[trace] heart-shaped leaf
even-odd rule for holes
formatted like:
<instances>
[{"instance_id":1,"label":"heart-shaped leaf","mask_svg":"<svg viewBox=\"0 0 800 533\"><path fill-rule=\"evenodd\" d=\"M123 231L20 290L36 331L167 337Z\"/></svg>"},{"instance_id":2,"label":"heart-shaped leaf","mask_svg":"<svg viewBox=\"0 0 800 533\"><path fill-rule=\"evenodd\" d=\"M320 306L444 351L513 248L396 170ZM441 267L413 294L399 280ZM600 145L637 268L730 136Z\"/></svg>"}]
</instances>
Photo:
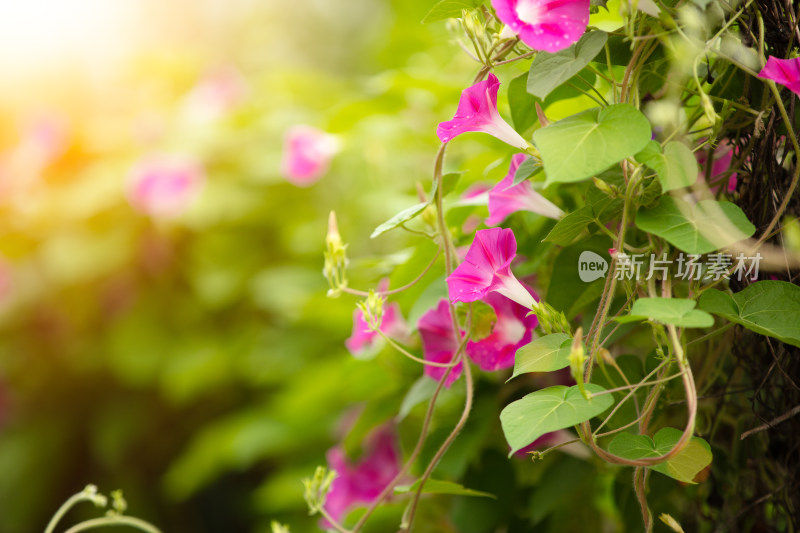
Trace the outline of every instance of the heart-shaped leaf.
<instances>
[{"instance_id":1,"label":"heart-shaped leaf","mask_svg":"<svg viewBox=\"0 0 800 533\"><path fill-rule=\"evenodd\" d=\"M555 53L539 52L532 63L527 80L527 92L544 100L550 92L571 78L586 66L603 48L607 40L607 34L602 31L593 31L583 35L579 41L568 48Z\"/></svg>"},{"instance_id":2,"label":"heart-shaped leaf","mask_svg":"<svg viewBox=\"0 0 800 533\"><path fill-rule=\"evenodd\" d=\"M606 411L613 403L613 397L610 393L592 397L590 400L585 399L577 386L554 386L534 392L506 406L500 414L501 425L506 438L512 449L509 456L533 442L544 434L569 427L588 420ZM597 394L606 390L596 384L586 384L584 388L592 394Z\"/></svg>"},{"instance_id":3,"label":"heart-shaped leaf","mask_svg":"<svg viewBox=\"0 0 800 533\"><path fill-rule=\"evenodd\" d=\"M605 170L614 164L641 151L650 140L651 132L650 123L642 113L630 104L616 104L603 108L594 108L571 116L534 132L534 141L541 154L546 177L546 185L558 182L574 182L584 180Z\"/></svg>"},{"instance_id":4,"label":"heart-shaped leaf","mask_svg":"<svg viewBox=\"0 0 800 533\"><path fill-rule=\"evenodd\" d=\"M670 451L681 438L682 432L674 428L661 428L652 439L645 435L638 435L627 433L621 433L609 444L608 451L613 454L624 458L633 460L651 457L659 457ZM684 449L671 459L649 468L685 483L694 483L695 476L702 470L711 463L713 457L708 443L699 437L692 437Z\"/></svg>"},{"instance_id":5,"label":"heart-shaped leaf","mask_svg":"<svg viewBox=\"0 0 800 533\"><path fill-rule=\"evenodd\" d=\"M466 488L457 483L444 480L428 479L422 489L422 493L445 494L481 497L486 497L496 499L495 495L490 493ZM394 492L397 494L416 492L419 486L419 480L411 485L399 485L394 488Z\"/></svg>"},{"instance_id":6,"label":"heart-shaped leaf","mask_svg":"<svg viewBox=\"0 0 800 533\"><path fill-rule=\"evenodd\" d=\"M705 200L693 205L680 199L664 195L656 207L645 209L640 209L635 220L636 226L645 231L663 238L678 248L691 254L701 254L711 252L752 236L755 232L755 227L751 224L742 210L737 206L729 202L718 202L714 200Z\"/></svg>"},{"instance_id":7,"label":"heart-shaped leaf","mask_svg":"<svg viewBox=\"0 0 800 533\"><path fill-rule=\"evenodd\" d=\"M569 366L568 357L570 353L572 339L569 335L562 333L554 333L535 339L528 344L518 349L515 356L515 364L512 378L524 373L537 372L548 372L558 370Z\"/></svg>"},{"instance_id":8,"label":"heart-shaped leaf","mask_svg":"<svg viewBox=\"0 0 800 533\"><path fill-rule=\"evenodd\" d=\"M673 141L666 144L662 153L660 146L656 141L650 141L644 150L636 155L636 159L646 165L657 173L663 192L690 186L696 182L698 174L698 166L693 151L681 142Z\"/></svg>"},{"instance_id":9,"label":"heart-shaped leaf","mask_svg":"<svg viewBox=\"0 0 800 533\"><path fill-rule=\"evenodd\" d=\"M481 0L442 0L434 5L422 20L423 24L434 22L451 18L456 18L461 17L464 9L472 9L482 4Z\"/></svg>"},{"instance_id":10,"label":"heart-shaped leaf","mask_svg":"<svg viewBox=\"0 0 800 533\"><path fill-rule=\"evenodd\" d=\"M743 290L732 295L715 289L705 290L700 298L700 308L725 318L760 334L770 336L788 344L800 347L800 287L789 282L768 280L754 283Z\"/></svg>"},{"instance_id":11,"label":"heart-shaped leaf","mask_svg":"<svg viewBox=\"0 0 800 533\"><path fill-rule=\"evenodd\" d=\"M695 309L696 302L690 299L653 297L655 298L640 298L634 302L629 315L619 317L615 320L621 323L625 323L639 320L652 319L658 322L682 327L699 328L711 327L714 323L713 316L703 311Z\"/></svg>"}]
</instances>

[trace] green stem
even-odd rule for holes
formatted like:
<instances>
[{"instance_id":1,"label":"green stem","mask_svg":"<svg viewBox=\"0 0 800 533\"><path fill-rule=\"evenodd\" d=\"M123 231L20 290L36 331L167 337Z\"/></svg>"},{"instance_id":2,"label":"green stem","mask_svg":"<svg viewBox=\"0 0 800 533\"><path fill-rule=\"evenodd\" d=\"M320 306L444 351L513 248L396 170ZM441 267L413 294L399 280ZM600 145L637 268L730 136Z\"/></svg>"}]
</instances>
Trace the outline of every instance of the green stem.
<instances>
[{"instance_id":1,"label":"green stem","mask_svg":"<svg viewBox=\"0 0 800 533\"><path fill-rule=\"evenodd\" d=\"M102 527L117 526L127 526L135 528L148 533L161 533L159 529L147 522L137 518L119 515L114 516L109 516L87 520L68 529L65 533L76 533L90 529Z\"/></svg>"}]
</instances>

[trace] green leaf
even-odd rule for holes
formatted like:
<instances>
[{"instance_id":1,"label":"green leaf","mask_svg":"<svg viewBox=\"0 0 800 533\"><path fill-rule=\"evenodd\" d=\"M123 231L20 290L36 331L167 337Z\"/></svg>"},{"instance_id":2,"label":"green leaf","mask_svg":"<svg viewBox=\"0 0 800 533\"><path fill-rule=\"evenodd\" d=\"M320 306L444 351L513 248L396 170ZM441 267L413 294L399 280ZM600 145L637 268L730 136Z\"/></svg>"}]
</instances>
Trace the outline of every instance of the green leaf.
<instances>
[{"instance_id":1,"label":"green leaf","mask_svg":"<svg viewBox=\"0 0 800 533\"><path fill-rule=\"evenodd\" d=\"M635 155L636 159L656 172L663 192L690 186L696 182L698 174L698 166L693 153L687 146L680 142L673 141L666 144L662 153L660 146L656 141L650 141L643 151Z\"/></svg>"},{"instance_id":2,"label":"green leaf","mask_svg":"<svg viewBox=\"0 0 800 533\"><path fill-rule=\"evenodd\" d=\"M518 167L513 180L513 185L517 185L541 172L543 167L532 158L527 158Z\"/></svg>"},{"instance_id":3,"label":"green leaf","mask_svg":"<svg viewBox=\"0 0 800 533\"><path fill-rule=\"evenodd\" d=\"M511 81L508 88L508 100L514 129L518 131L523 132L533 125L538 120L535 108L536 99L526 91L527 83L527 74L522 74Z\"/></svg>"},{"instance_id":4,"label":"green leaf","mask_svg":"<svg viewBox=\"0 0 800 533\"><path fill-rule=\"evenodd\" d=\"M422 20L423 24L434 22L451 18L457 18L462 16L462 10L475 8L481 4L483 0L442 0L432 7Z\"/></svg>"},{"instance_id":5,"label":"green leaf","mask_svg":"<svg viewBox=\"0 0 800 533\"><path fill-rule=\"evenodd\" d=\"M570 427L590 419L606 411L614 402L612 394L605 394L586 400L582 395L578 387L554 386L531 393L505 407L500 414L501 425L506 438L512 449L509 456L533 442L543 434ZM605 390L596 384L586 384L585 389L592 394L597 394Z\"/></svg>"},{"instance_id":6,"label":"green leaf","mask_svg":"<svg viewBox=\"0 0 800 533\"><path fill-rule=\"evenodd\" d=\"M479 300L467 305L462 305L457 307L457 314L459 322L462 324L466 323L467 314L470 309L472 310L472 325L470 339L474 341L478 341L487 337L491 334L497 320L497 316L494 308L482 301Z\"/></svg>"},{"instance_id":7,"label":"green leaf","mask_svg":"<svg viewBox=\"0 0 800 533\"><path fill-rule=\"evenodd\" d=\"M594 220L594 215L591 206L584 206L573 212L568 214L564 218L560 219L548 234L544 240L562 246L567 246L591 224Z\"/></svg>"},{"instance_id":8,"label":"green leaf","mask_svg":"<svg viewBox=\"0 0 800 533\"><path fill-rule=\"evenodd\" d=\"M623 458L635 460L644 458L661 456L670 451L681 438L682 432L674 428L661 428L651 440L650 436L621 433L609 444L608 451ZM684 449L674 457L664 462L648 468L685 483L694 483L695 476L712 462L712 452L707 442L698 437L692 437Z\"/></svg>"},{"instance_id":9,"label":"green leaf","mask_svg":"<svg viewBox=\"0 0 800 533\"><path fill-rule=\"evenodd\" d=\"M621 323L643 320L650 318L660 323L674 325L680 327L700 328L711 327L715 321L711 315L703 311L695 309L696 302L690 299L653 297L655 298L641 298L635 301L629 315L619 317L615 320Z\"/></svg>"},{"instance_id":10,"label":"green leaf","mask_svg":"<svg viewBox=\"0 0 800 533\"><path fill-rule=\"evenodd\" d=\"M622 207L623 200L604 196L593 204L584 206L566 216L557 222L553 228L543 240L563 246L568 246L585 229L592 223L598 221L604 223L613 218ZM587 202L590 201L587 194Z\"/></svg>"},{"instance_id":11,"label":"green leaf","mask_svg":"<svg viewBox=\"0 0 800 533\"><path fill-rule=\"evenodd\" d=\"M752 236L755 232L755 228L740 208L729 202L718 202L714 200L703 200L694 205L670 196L663 196L658 205L652 208L640 209L635 220L636 226L640 229L663 238L678 248L691 254L702 254L716 250Z\"/></svg>"},{"instance_id":12,"label":"green leaf","mask_svg":"<svg viewBox=\"0 0 800 533\"><path fill-rule=\"evenodd\" d=\"M411 411L415 407L421 403L429 400L432 396L437 386L437 382L426 375L422 375L411 386L403 399L399 410L397 414L396 421L398 422L404 419Z\"/></svg>"},{"instance_id":13,"label":"green leaf","mask_svg":"<svg viewBox=\"0 0 800 533\"><path fill-rule=\"evenodd\" d=\"M443 480L432 479L428 479L422 489L422 493L460 495L465 496L485 497L489 498L496 499L495 495L490 493L466 488L457 483ZM393 491L397 494L401 494L415 492L419 486L419 479L413 485L396 485Z\"/></svg>"},{"instance_id":14,"label":"green leaf","mask_svg":"<svg viewBox=\"0 0 800 533\"><path fill-rule=\"evenodd\" d=\"M641 151L650 140L651 132L650 123L642 113L630 104L616 104L603 108L594 108L566 118L534 132L534 141L541 154L547 179L546 185L558 182L574 182L584 180L605 170L614 164Z\"/></svg>"},{"instance_id":15,"label":"green leaf","mask_svg":"<svg viewBox=\"0 0 800 533\"><path fill-rule=\"evenodd\" d=\"M515 364L513 373L510 379L524 373L537 372L548 372L558 370L569 366L568 357L570 353L572 340L569 335L562 333L556 333L543 336L518 349L515 356Z\"/></svg>"},{"instance_id":16,"label":"green leaf","mask_svg":"<svg viewBox=\"0 0 800 533\"><path fill-rule=\"evenodd\" d=\"M738 293L730 294L714 289L705 290L700 298L700 308L725 318L732 322L737 323L757 333L775 338L785 343L800 347L800 287L789 282L768 280L754 283Z\"/></svg>"},{"instance_id":17,"label":"green leaf","mask_svg":"<svg viewBox=\"0 0 800 533\"><path fill-rule=\"evenodd\" d=\"M593 31L583 35L579 41L568 48L555 53L539 52L532 63L527 80L527 92L542 99L544 99L556 88L571 78L587 65L603 48L607 39L607 34L602 31Z\"/></svg>"},{"instance_id":18,"label":"green leaf","mask_svg":"<svg viewBox=\"0 0 800 533\"><path fill-rule=\"evenodd\" d=\"M428 202L423 202L410 207L401 211L385 222L381 224L374 230L370 236L370 238L375 238L392 229L396 228L420 214L429 204Z\"/></svg>"},{"instance_id":19,"label":"green leaf","mask_svg":"<svg viewBox=\"0 0 800 533\"><path fill-rule=\"evenodd\" d=\"M401 211L385 222L379 225L371 234L369 238L374 238L380 235L398 227L419 215L427 206L432 204L435 200L438 188L441 181L442 195L444 196L453 191L460 177L463 172L457 172L443 175L440 180L435 180L428 196L428 201L417 204Z\"/></svg>"}]
</instances>

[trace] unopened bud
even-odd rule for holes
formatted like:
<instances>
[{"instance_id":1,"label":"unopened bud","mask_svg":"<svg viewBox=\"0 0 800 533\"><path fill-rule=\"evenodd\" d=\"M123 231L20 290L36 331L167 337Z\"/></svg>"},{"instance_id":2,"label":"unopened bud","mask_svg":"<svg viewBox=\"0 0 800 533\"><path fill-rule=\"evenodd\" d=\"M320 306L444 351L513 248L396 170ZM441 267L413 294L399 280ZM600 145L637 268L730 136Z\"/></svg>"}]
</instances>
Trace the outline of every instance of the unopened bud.
<instances>
[{"instance_id":1,"label":"unopened bud","mask_svg":"<svg viewBox=\"0 0 800 533\"><path fill-rule=\"evenodd\" d=\"M304 497L309 508L309 514L312 515L318 513L325 503L332 482L336 476L336 472L332 470L328 471L326 467L318 466L316 469L313 477L303 479L304 491Z\"/></svg>"},{"instance_id":2,"label":"unopened bud","mask_svg":"<svg viewBox=\"0 0 800 533\"><path fill-rule=\"evenodd\" d=\"M660 520L674 531L678 533L684 533L684 531L679 523L670 515L666 513L662 513L659 517Z\"/></svg>"},{"instance_id":3,"label":"unopened bud","mask_svg":"<svg viewBox=\"0 0 800 533\"><path fill-rule=\"evenodd\" d=\"M377 331L381 326L383 314L383 310L385 299L378 293L371 289L370 288L367 298L357 304L370 328Z\"/></svg>"},{"instance_id":4,"label":"unopened bud","mask_svg":"<svg viewBox=\"0 0 800 533\"><path fill-rule=\"evenodd\" d=\"M483 25L476 15L474 10L462 9L462 18L465 30L469 34L475 37L480 42L484 38L485 34Z\"/></svg>"},{"instance_id":5,"label":"unopened bud","mask_svg":"<svg viewBox=\"0 0 800 533\"><path fill-rule=\"evenodd\" d=\"M339 233L337 220L334 211L331 211L328 222L328 229L326 237L326 249L324 253L324 262L323 273L328 281L330 288L328 292L328 296L335 297L339 295L342 288L347 286L346 272L345 272L347 264L346 249L347 245L344 244Z\"/></svg>"},{"instance_id":6,"label":"unopened bud","mask_svg":"<svg viewBox=\"0 0 800 533\"><path fill-rule=\"evenodd\" d=\"M335 211L331 211L329 215L328 224L328 231L326 237L326 244L329 250L336 250L343 247L343 243L338 230L338 223L336 218Z\"/></svg>"}]
</instances>

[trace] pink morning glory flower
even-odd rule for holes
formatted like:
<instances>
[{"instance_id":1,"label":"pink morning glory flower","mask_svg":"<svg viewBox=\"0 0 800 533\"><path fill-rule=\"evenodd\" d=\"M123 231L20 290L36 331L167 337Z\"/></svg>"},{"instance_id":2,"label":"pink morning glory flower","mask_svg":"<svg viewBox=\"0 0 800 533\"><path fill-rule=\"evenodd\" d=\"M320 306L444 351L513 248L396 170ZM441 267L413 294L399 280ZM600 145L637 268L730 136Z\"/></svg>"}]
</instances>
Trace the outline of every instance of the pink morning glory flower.
<instances>
[{"instance_id":1,"label":"pink morning glory flower","mask_svg":"<svg viewBox=\"0 0 800 533\"><path fill-rule=\"evenodd\" d=\"M590 0L492 0L492 4L499 19L526 44L536 50L541 50L552 53L566 48L580 39L588 24L590 12Z\"/></svg>"},{"instance_id":2,"label":"pink morning glory flower","mask_svg":"<svg viewBox=\"0 0 800 533\"><path fill-rule=\"evenodd\" d=\"M172 155L160 155L146 158L135 165L131 173L128 189L128 197L132 206L142 213L158 218L170 218L181 214L191 203L197 195L206 179L201 165L191 158Z\"/></svg>"},{"instance_id":3,"label":"pink morning glory flower","mask_svg":"<svg viewBox=\"0 0 800 533\"><path fill-rule=\"evenodd\" d=\"M770 55L765 66L758 74L758 76L765 79L769 79L779 84L783 85L796 94L800 95L800 58L784 59L780 59Z\"/></svg>"},{"instance_id":4,"label":"pink morning glory flower","mask_svg":"<svg viewBox=\"0 0 800 533\"><path fill-rule=\"evenodd\" d=\"M479 82L462 91L461 97L454 118L449 121L440 123L437 129L437 135L442 142L446 142L463 133L470 132L482 132L487 133L521 150L526 150L529 143L506 122L500 115L497 109L497 94L500 83L497 77L490 73L487 79Z\"/></svg>"},{"instance_id":5,"label":"pink morning glory flower","mask_svg":"<svg viewBox=\"0 0 800 533\"><path fill-rule=\"evenodd\" d=\"M530 342L538 321L535 315L526 316L530 310L507 298L496 293L489 293L483 300L494 309L497 319L490 335L478 341L468 341L466 348L467 355L484 371L493 371L513 367L517 350ZM523 285L530 295L538 301L538 298L532 289Z\"/></svg>"},{"instance_id":6,"label":"pink morning glory flower","mask_svg":"<svg viewBox=\"0 0 800 533\"><path fill-rule=\"evenodd\" d=\"M520 165L528 156L521 154L515 154L512 158L508 174L493 188L488 192L488 207L490 215L486 222L487 226L495 226L501 223L507 217L516 211L525 210L533 212L549 218L558 219L563 215L562 210L534 190L532 185L527 181L522 182L514 187L513 183L515 174Z\"/></svg>"},{"instance_id":7,"label":"pink morning glory flower","mask_svg":"<svg viewBox=\"0 0 800 533\"><path fill-rule=\"evenodd\" d=\"M371 330L365 318L363 313L360 309L356 309L353 314L353 327L351 335L345 342L347 348L354 357L365 357L371 350L380 336L376 331ZM394 302L385 307L380 327L380 331L390 338L396 339L401 339L407 336L407 327L404 321L398 304Z\"/></svg>"},{"instance_id":8,"label":"pink morning glory flower","mask_svg":"<svg viewBox=\"0 0 800 533\"><path fill-rule=\"evenodd\" d=\"M726 140L722 140L714 151L713 160L711 167L711 179L706 179L705 173L708 155L708 150L701 150L695 153L698 164L700 169L699 174L699 179L705 181L710 184L714 184L725 174L729 171L737 147ZM728 192L733 192L737 184L737 172L732 172L727 180L727 188ZM710 190L715 191L717 187L714 187Z\"/></svg>"},{"instance_id":9,"label":"pink morning glory flower","mask_svg":"<svg viewBox=\"0 0 800 533\"><path fill-rule=\"evenodd\" d=\"M494 228L478 231L463 261L446 280L452 302L469 302L484 299L487 293L495 291L528 309L532 309L536 304L536 300L511 272L510 265L516 255L516 242L513 232L509 229Z\"/></svg>"},{"instance_id":10,"label":"pink morning glory flower","mask_svg":"<svg viewBox=\"0 0 800 533\"><path fill-rule=\"evenodd\" d=\"M342 446L337 446L329 450L326 455L329 467L337 472L337 476L333 481L325 503L325 508L335 521L341 521L352 508L361 505L368 505L372 503L400 471L400 452L397 445L395 431L390 427L386 426L374 430L366 440L362 457L354 463L350 462Z\"/></svg>"},{"instance_id":11,"label":"pink morning glory flower","mask_svg":"<svg viewBox=\"0 0 800 533\"><path fill-rule=\"evenodd\" d=\"M285 177L294 185L303 187L312 185L327 172L332 158L339 150L339 142L336 137L312 127L303 125L297 125L290 128L285 135L283 151L282 170Z\"/></svg>"},{"instance_id":12,"label":"pink morning glory flower","mask_svg":"<svg viewBox=\"0 0 800 533\"><path fill-rule=\"evenodd\" d=\"M245 100L248 90L245 81L237 69L232 66L223 66L213 70L203 77L187 96L185 103L189 117L199 122L207 122L219 119L227 115Z\"/></svg>"},{"instance_id":13,"label":"pink morning glory flower","mask_svg":"<svg viewBox=\"0 0 800 533\"><path fill-rule=\"evenodd\" d=\"M442 299L435 308L428 311L419 318L418 329L422 340L424 359L437 363L450 363L458 348L460 341L455 335L452 324L452 317L447 300ZM425 365L425 374L435 380L440 380L446 371L447 367ZM450 372L445 383L445 387L449 387L462 373L462 363L458 363Z\"/></svg>"}]
</instances>

